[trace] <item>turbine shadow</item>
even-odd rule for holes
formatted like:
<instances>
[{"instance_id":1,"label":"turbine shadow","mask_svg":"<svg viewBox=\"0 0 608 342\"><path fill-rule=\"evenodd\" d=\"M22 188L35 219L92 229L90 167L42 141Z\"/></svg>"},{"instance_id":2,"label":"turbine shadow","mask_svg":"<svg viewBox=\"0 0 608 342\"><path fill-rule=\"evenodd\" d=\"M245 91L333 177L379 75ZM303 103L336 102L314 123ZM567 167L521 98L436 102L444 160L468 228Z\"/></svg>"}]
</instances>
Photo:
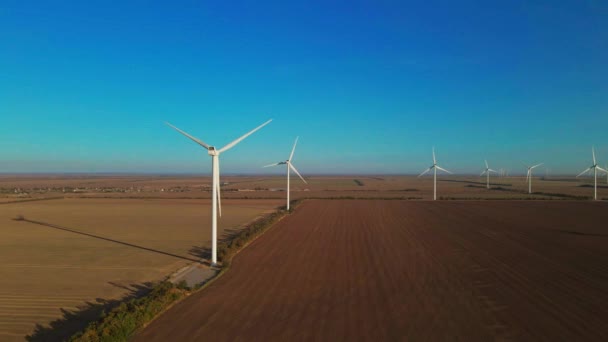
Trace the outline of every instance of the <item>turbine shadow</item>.
<instances>
[{"instance_id":1,"label":"turbine shadow","mask_svg":"<svg viewBox=\"0 0 608 342\"><path fill-rule=\"evenodd\" d=\"M584 184L578 185L578 187L589 188L594 188L594 184L592 183L590 184ZM608 187L608 185L602 185L598 184L597 187L599 189L607 189Z\"/></svg>"},{"instance_id":2,"label":"turbine shadow","mask_svg":"<svg viewBox=\"0 0 608 342\"><path fill-rule=\"evenodd\" d=\"M500 191L507 192L518 193L527 194L528 192L524 190L514 189L508 189L504 188L501 186L491 186L490 190Z\"/></svg>"},{"instance_id":3,"label":"turbine shadow","mask_svg":"<svg viewBox=\"0 0 608 342\"><path fill-rule=\"evenodd\" d=\"M573 178L555 177L552 176L548 178L546 177L541 177L543 181L548 182L567 182L576 183L581 182L581 179L576 178L572 177Z\"/></svg>"},{"instance_id":4,"label":"turbine shadow","mask_svg":"<svg viewBox=\"0 0 608 342\"><path fill-rule=\"evenodd\" d=\"M133 299L142 297L150 291L152 287L153 283L147 283L126 285L109 282L108 284L128 291L121 299L107 299L97 298L92 301L84 301L84 304L78 307L78 310L68 310L61 307L62 317L50 322L47 327L40 324L36 324L33 332L29 335L25 336L25 340L31 342L54 341L67 341L70 337L84 329L89 323L98 319L103 312L108 312L122 303Z\"/></svg>"},{"instance_id":5,"label":"turbine shadow","mask_svg":"<svg viewBox=\"0 0 608 342\"><path fill-rule=\"evenodd\" d=\"M604 237L608 237L608 234L591 233L587 233L574 231L557 229L551 229L554 231L561 233L573 235L585 236Z\"/></svg>"},{"instance_id":6,"label":"turbine shadow","mask_svg":"<svg viewBox=\"0 0 608 342\"><path fill-rule=\"evenodd\" d=\"M483 185L484 187L486 186L486 182L471 181L461 180L442 179L438 179L438 181L445 182L468 183L467 184ZM494 186L512 186L512 184L506 184L496 183L492 182L491 185Z\"/></svg>"},{"instance_id":7,"label":"turbine shadow","mask_svg":"<svg viewBox=\"0 0 608 342\"><path fill-rule=\"evenodd\" d=\"M201 262L199 260L178 255L167 252L134 244L113 239L84 232L80 231L70 228L39 221L31 220L26 218L19 216L13 220L27 222L51 228L65 231L94 238L127 246L172 257L193 262Z\"/></svg>"},{"instance_id":8,"label":"turbine shadow","mask_svg":"<svg viewBox=\"0 0 608 342\"><path fill-rule=\"evenodd\" d=\"M211 259L211 249L208 247L196 246L192 246L188 252L189 255L199 259L201 264L210 265L209 259L210 261Z\"/></svg>"},{"instance_id":9,"label":"turbine shadow","mask_svg":"<svg viewBox=\"0 0 608 342\"><path fill-rule=\"evenodd\" d=\"M195 258L202 259L199 262L205 265L210 266L211 254L211 248L209 247L198 246L194 246L189 250L188 254ZM234 239L243 229L239 229L234 228L230 229L224 229L224 232L218 241L218 244L224 242L228 242Z\"/></svg>"},{"instance_id":10,"label":"turbine shadow","mask_svg":"<svg viewBox=\"0 0 608 342\"><path fill-rule=\"evenodd\" d=\"M537 191L533 192L530 194L525 190L511 189L507 189L499 186L497 187L493 187L489 190L493 190L506 192L517 193L527 195L532 195L553 197L560 198L579 200L584 200L589 198L588 196L584 196L574 195L559 193L552 193Z\"/></svg>"},{"instance_id":11,"label":"turbine shadow","mask_svg":"<svg viewBox=\"0 0 608 342\"><path fill-rule=\"evenodd\" d=\"M240 233L243 229L244 228L238 228L240 229L234 228L226 228L223 233L219 241L220 242L226 242L230 241Z\"/></svg>"}]
</instances>

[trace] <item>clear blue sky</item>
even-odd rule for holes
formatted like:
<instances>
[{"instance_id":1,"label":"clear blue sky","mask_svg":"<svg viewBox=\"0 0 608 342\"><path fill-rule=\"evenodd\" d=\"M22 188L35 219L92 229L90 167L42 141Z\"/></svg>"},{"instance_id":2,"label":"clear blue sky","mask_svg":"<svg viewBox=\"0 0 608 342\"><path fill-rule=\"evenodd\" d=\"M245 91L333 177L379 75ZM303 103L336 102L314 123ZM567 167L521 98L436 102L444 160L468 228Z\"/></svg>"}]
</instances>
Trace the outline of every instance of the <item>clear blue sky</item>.
<instances>
[{"instance_id":1,"label":"clear blue sky","mask_svg":"<svg viewBox=\"0 0 608 342\"><path fill-rule=\"evenodd\" d=\"M486 157L493 167L522 171L520 160L547 163L553 173L580 172L591 163L590 147L595 144L601 164L608 163L608 3L604 1L545 1L423 1L265 2L137 1L109 5L110 1L0 1L0 172L210 172L210 160L201 148L163 125L166 120L211 144L221 146L272 117L273 122L221 157L223 171L230 173L260 173L260 166L287 158L296 134L301 137L294 163L302 173L419 173L431 163L431 147L435 145L441 166L456 172L479 172Z\"/></svg>"}]
</instances>

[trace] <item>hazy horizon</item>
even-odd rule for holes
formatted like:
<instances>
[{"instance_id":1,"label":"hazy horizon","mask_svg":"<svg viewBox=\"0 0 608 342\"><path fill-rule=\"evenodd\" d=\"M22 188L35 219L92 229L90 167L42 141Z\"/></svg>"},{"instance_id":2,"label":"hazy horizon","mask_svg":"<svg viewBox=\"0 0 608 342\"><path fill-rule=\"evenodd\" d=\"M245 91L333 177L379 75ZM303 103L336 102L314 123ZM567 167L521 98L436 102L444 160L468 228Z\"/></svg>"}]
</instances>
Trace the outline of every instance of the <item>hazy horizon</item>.
<instances>
[{"instance_id":1,"label":"hazy horizon","mask_svg":"<svg viewBox=\"0 0 608 342\"><path fill-rule=\"evenodd\" d=\"M182 177L210 177L211 173L207 172L195 173L185 172L181 173L177 172L170 173L156 172L78 172L0 172L0 176L37 176L41 177L48 176L89 176L93 177L98 176L128 176L171 177L175 176ZM394 177L418 177L420 174L412 173L309 173L305 177L322 177L326 176L349 177L354 177L358 176L367 177L379 176ZM278 173L233 173L227 172L221 174L222 177L252 177L256 176L275 177L283 177L286 172ZM442 178L465 177L477 177L485 179L485 175L481 176L474 173L446 174L438 172L438 181ZM533 177L544 177L548 175L550 177L574 177L577 175L571 174L565 174L538 172L534 172ZM491 179L506 177L526 177L526 172L520 173L509 173L509 175L500 177L492 172ZM432 177L432 173L428 173L420 178ZM591 177L593 173L584 176ZM296 177L292 172L292 177Z\"/></svg>"}]
</instances>

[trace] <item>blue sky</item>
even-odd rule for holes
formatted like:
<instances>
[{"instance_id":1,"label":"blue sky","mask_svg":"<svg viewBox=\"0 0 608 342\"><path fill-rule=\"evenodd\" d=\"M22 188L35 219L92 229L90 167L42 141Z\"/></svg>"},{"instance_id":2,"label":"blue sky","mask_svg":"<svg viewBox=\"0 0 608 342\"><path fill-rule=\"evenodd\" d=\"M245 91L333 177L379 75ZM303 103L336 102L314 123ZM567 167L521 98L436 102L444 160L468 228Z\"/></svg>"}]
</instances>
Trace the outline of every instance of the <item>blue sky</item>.
<instances>
[{"instance_id":1,"label":"blue sky","mask_svg":"<svg viewBox=\"0 0 608 342\"><path fill-rule=\"evenodd\" d=\"M521 162L545 162L554 174L577 172L590 165L590 147L595 144L600 163L608 162L608 8L605 1L518 1L500 2L444 1L246 2L117 2L69 1L25 3L21 1L0 1L0 172L168 172L209 173L210 161L202 149L162 124L166 120L213 145L221 146L272 117L273 122L222 156L222 170L228 173L260 173L260 166L287 158L296 135L301 138L294 162L302 173L419 173L431 163L431 147L435 145L441 166L456 172L479 172L486 157L493 167L521 171Z\"/></svg>"}]
</instances>

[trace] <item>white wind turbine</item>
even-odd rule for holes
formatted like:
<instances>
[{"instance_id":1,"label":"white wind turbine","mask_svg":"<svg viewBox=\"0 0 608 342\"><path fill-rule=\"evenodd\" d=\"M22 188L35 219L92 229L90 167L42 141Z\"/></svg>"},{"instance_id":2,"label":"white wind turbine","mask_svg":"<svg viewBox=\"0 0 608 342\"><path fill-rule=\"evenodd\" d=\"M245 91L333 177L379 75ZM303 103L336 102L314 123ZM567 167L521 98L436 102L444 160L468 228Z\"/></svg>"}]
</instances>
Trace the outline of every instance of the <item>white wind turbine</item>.
<instances>
[{"instance_id":1,"label":"white wind turbine","mask_svg":"<svg viewBox=\"0 0 608 342\"><path fill-rule=\"evenodd\" d=\"M597 200L597 171L599 170L604 172L608 172L600 167L596 161L595 152L593 146L592 148L593 164L588 168L582 172L578 175L577 174L577 178L584 174L585 174L590 171L593 170L594 176L594 200Z\"/></svg>"},{"instance_id":2,"label":"white wind turbine","mask_svg":"<svg viewBox=\"0 0 608 342\"><path fill-rule=\"evenodd\" d=\"M268 121L218 150L213 146L211 146L168 123L166 123L167 125L195 142L207 150L212 159L212 256L211 265L217 265L217 211L219 208L219 213L221 217L220 181L219 155L224 152L230 149L243 140L272 121L273 120L268 120Z\"/></svg>"},{"instance_id":3,"label":"white wind turbine","mask_svg":"<svg viewBox=\"0 0 608 342\"><path fill-rule=\"evenodd\" d=\"M544 164L542 163L532 166L529 166L525 164L524 165L527 169L527 176L526 181L528 182L529 188L529 194L531 194L532 175L532 171L533 169L542 165Z\"/></svg>"},{"instance_id":4,"label":"white wind turbine","mask_svg":"<svg viewBox=\"0 0 608 342\"><path fill-rule=\"evenodd\" d=\"M292 161L296 146L298 141L298 137L296 137L291 153L288 160L264 166L265 167L269 167L281 165L286 165L287 171L287 202L286 209L289 210L290 208L290 170L292 170L300 177L303 182L307 184L305 180L293 165L291 161Z\"/></svg>"},{"instance_id":5,"label":"white wind turbine","mask_svg":"<svg viewBox=\"0 0 608 342\"><path fill-rule=\"evenodd\" d=\"M490 168L489 167L487 160L484 160L485 162L486 167L484 171L479 175L482 176L485 174L487 175L487 189L490 189L490 185L489 181L490 177L490 172L494 172L494 173L498 172Z\"/></svg>"},{"instance_id":6,"label":"white wind turbine","mask_svg":"<svg viewBox=\"0 0 608 342\"><path fill-rule=\"evenodd\" d=\"M433 155L433 165L432 165L418 176L419 177L423 176L423 175L432 170L434 171L434 189L433 200L436 200L436 183L437 169L451 174L453 173L449 171L445 169L444 169L437 165L434 149L434 146L432 151Z\"/></svg>"}]
</instances>

